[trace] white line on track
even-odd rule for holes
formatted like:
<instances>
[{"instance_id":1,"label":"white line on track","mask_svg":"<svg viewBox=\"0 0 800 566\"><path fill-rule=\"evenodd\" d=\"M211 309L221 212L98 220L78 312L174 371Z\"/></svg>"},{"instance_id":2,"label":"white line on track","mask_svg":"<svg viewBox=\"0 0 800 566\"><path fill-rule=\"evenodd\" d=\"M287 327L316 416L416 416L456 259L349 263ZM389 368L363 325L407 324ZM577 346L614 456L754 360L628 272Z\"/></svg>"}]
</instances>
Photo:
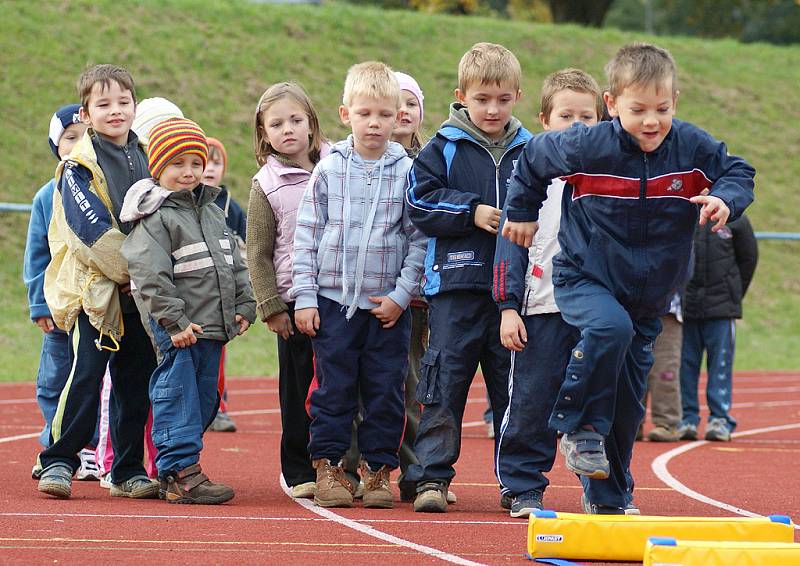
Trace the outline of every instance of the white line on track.
<instances>
[{"instance_id":1,"label":"white line on track","mask_svg":"<svg viewBox=\"0 0 800 566\"><path fill-rule=\"evenodd\" d=\"M252 410L230 411L229 410L228 415L235 416L251 415L266 414L276 414L280 412L279 407L274 409L256 409Z\"/></svg>"},{"instance_id":2,"label":"white line on track","mask_svg":"<svg viewBox=\"0 0 800 566\"><path fill-rule=\"evenodd\" d=\"M449 562L466 566L482 566L481 564L437 549L415 543L378 530L366 524L340 516L327 509L315 505L312 501L305 499L292 499L307 510L338 524L360 532L369 536L408 548L429 556ZM289 488L281 474L280 484L287 496L291 497Z\"/></svg>"},{"instance_id":3,"label":"white line on track","mask_svg":"<svg viewBox=\"0 0 800 566\"><path fill-rule=\"evenodd\" d=\"M706 446L710 442L704 440L686 444L665 452L653 460L651 467L656 476L662 481L676 491L688 497L736 514L748 517L764 517L762 515L716 500L691 489L674 477L668 470L668 464L673 458L696 448ZM800 423L793 423L738 432L731 435L735 438L800 428ZM794 529L800 529L800 525L795 524Z\"/></svg>"},{"instance_id":4,"label":"white line on track","mask_svg":"<svg viewBox=\"0 0 800 566\"><path fill-rule=\"evenodd\" d=\"M30 433L26 434L0 438L0 443L14 442L14 441L27 439L36 438L40 435L40 431L35 433Z\"/></svg>"}]
</instances>

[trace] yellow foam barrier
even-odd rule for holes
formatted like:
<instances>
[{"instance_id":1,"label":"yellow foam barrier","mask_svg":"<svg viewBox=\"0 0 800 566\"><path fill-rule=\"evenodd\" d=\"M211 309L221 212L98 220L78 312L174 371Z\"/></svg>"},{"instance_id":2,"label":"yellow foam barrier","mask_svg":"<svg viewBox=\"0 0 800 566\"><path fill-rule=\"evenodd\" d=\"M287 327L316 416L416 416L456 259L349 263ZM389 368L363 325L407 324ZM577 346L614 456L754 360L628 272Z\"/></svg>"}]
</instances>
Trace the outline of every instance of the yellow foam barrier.
<instances>
[{"instance_id":1,"label":"yellow foam barrier","mask_svg":"<svg viewBox=\"0 0 800 566\"><path fill-rule=\"evenodd\" d=\"M670 539L651 538L646 547L642 566L800 566L800 544L788 543L764 542L689 541Z\"/></svg>"},{"instance_id":2,"label":"yellow foam barrier","mask_svg":"<svg viewBox=\"0 0 800 566\"><path fill-rule=\"evenodd\" d=\"M528 534L528 553L533 558L552 558L621 561L642 561L649 537L666 537L681 540L713 540L792 543L794 536L794 530L789 517L777 515L761 518L628 516L624 515L592 515L538 511L530 515Z\"/></svg>"}]
</instances>

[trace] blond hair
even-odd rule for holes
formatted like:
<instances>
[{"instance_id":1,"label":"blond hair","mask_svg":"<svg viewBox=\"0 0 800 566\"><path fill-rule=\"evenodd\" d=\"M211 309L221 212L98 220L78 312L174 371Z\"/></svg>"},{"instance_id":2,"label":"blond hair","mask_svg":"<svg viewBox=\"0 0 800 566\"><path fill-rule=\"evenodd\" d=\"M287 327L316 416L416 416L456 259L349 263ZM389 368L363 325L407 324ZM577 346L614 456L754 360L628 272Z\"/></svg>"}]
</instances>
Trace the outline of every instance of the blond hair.
<instances>
[{"instance_id":1,"label":"blond hair","mask_svg":"<svg viewBox=\"0 0 800 566\"><path fill-rule=\"evenodd\" d=\"M667 50L651 44L637 42L622 47L605 67L605 71L609 86L609 93L613 96L619 96L625 88L631 85L639 85L646 86L655 85L657 89L670 80L673 95L678 91L676 62Z\"/></svg>"},{"instance_id":2,"label":"blond hair","mask_svg":"<svg viewBox=\"0 0 800 566\"><path fill-rule=\"evenodd\" d=\"M519 90L521 81L521 68L518 60L514 54L502 45L482 42L474 45L461 58L458 68L458 87L463 93L470 86L489 84L493 83L499 86L503 83L510 82L515 91Z\"/></svg>"},{"instance_id":3,"label":"blond hair","mask_svg":"<svg viewBox=\"0 0 800 566\"><path fill-rule=\"evenodd\" d=\"M345 82L343 96L343 105L349 107L352 103L353 99L359 96L363 96L376 99L386 98L395 99L398 109L400 105L400 90L399 85L392 69L383 63L375 61L369 61L353 65L348 71Z\"/></svg>"},{"instance_id":4,"label":"blond hair","mask_svg":"<svg viewBox=\"0 0 800 566\"><path fill-rule=\"evenodd\" d=\"M308 95L300 85L290 82L282 82L270 86L261 96L256 107L254 119L254 146L255 158L259 166L263 166L270 155L283 156L270 145L263 120L266 111L277 102L283 99L288 99L296 103L306 113L309 124L309 158L314 165L319 161L321 145L325 141L316 112Z\"/></svg>"},{"instance_id":5,"label":"blond hair","mask_svg":"<svg viewBox=\"0 0 800 566\"><path fill-rule=\"evenodd\" d=\"M101 83L104 89L109 88L112 81L117 83L123 90L129 90L135 105L136 97L133 78L127 70L121 67L110 64L100 64L92 67L84 71L80 76L77 82L77 89L82 107L87 110L92 89L95 84Z\"/></svg>"},{"instance_id":6,"label":"blond hair","mask_svg":"<svg viewBox=\"0 0 800 566\"><path fill-rule=\"evenodd\" d=\"M595 108L598 120L602 117L604 106L602 95L599 85L591 75L579 69L573 68L567 68L552 73L546 77L542 85L540 110L545 120L549 123L550 115L553 109L553 100L556 94L565 90L570 90L581 93L591 94L595 100Z\"/></svg>"}]
</instances>

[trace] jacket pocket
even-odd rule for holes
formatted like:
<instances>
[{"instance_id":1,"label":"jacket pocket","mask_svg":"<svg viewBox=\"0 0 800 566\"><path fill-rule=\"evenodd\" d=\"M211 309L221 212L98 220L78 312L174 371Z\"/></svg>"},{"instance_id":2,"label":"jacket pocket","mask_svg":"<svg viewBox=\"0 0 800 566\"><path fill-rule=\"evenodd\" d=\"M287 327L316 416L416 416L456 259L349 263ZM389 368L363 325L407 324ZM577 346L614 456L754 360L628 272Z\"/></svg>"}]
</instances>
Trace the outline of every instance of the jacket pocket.
<instances>
[{"instance_id":1,"label":"jacket pocket","mask_svg":"<svg viewBox=\"0 0 800 566\"><path fill-rule=\"evenodd\" d=\"M435 348L428 348L421 360L420 373L419 381L416 392L416 397L418 402L424 405L431 405L437 403L439 399L438 381L440 365L440 351Z\"/></svg>"}]
</instances>

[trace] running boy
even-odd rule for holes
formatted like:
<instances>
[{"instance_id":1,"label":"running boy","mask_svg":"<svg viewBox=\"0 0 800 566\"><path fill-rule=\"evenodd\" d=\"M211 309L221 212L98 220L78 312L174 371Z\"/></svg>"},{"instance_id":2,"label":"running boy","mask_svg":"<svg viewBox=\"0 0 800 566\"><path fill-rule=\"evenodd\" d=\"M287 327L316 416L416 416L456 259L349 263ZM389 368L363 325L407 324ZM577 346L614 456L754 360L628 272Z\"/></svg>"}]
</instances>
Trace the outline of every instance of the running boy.
<instances>
[{"instance_id":1,"label":"running boy","mask_svg":"<svg viewBox=\"0 0 800 566\"><path fill-rule=\"evenodd\" d=\"M622 47L605 68L610 90L603 95L613 120L589 128L577 126L562 132L545 133L533 139L518 162L510 184L503 235L528 248L537 229L538 214L551 178L562 177L568 182L559 237L562 252L555 257L553 278L556 301L565 321L581 329L581 341L574 347L549 426L565 433L560 444L569 469L589 478L585 489L587 507L594 513L623 513L629 498L627 477L636 432L645 412L642 404L648 371L653 362L652 345L661 328L659 316L667 311L670 299L686 279L694 224L713 221L715 231L740 215L753 198L754 169L739 157L729 156L725 145L693 125L673 119L678 95L676 65L668 51L652 45L637 43ZM700 192L710 187L709 195Z\"/></svg>"},{"instance_id":2,"label":"running boy","mask_svg":"<svg viewBox=\"0 0 800 566\"><path fill-rule=\"evenodd\" d=\"M553 295L552 272L553 258L560 250L557 238L560 224L562 198L565 182L555 178L548 188L548 194L540 212L540 226L530 250L513 244L502 236L498 237L495 264L494 297L501 312L500 340L511 352L509 408L505 415L498 444L497 475L502 491L513 498L510 513L511 517L527 517L536 509L542 509L542 500L548 481L544 474L552 469L556 451L556 431L549 427L548 418L556 399L572 349L579 339L578 330L562 320ZM548 76L542 85L540 121L545 131L562 131L577 123L594 126L602 115L603 103L599 86L591 76L579 69L564 69Z\"/></svg>"},{"instance_id":3,"label":"running boy","mask_svg":"<svg viewBox=\"0 0 800 566\"><path fill-rule=\"evenodd\" d=\"M234 498L234 491L225 485L212 483L202 472L199 462L203 433L213 420L219 405L217 386L221 352L225 343L246 331L255 316L255 305L246 268L240 256L236 239L227 226L223 211L213 203L220 189L200 183L209 156L205 133L191 120L175 118L161 122L151 130L148 148L150 171L153 177L138 182L127 192L121 216L123 220L136 223L121 248L128 261L134 295L143 320L149 326L160 352L160 362L152 376L149 389L153 407L152 439L157 449L156 463L160 482L160 496L170 503L219 504Z\"/></svg>"},{"instance_id":4,"label":"running boy","mask_svg":"<svg viewBox=\"0 0 800 566\"><path fill-rule=\"evenodd\" d=\"M403 206L405 179L412 162L402 145L390 141L400 105L400 89L392 71L383 63L369 62L352 66L347 75L339 118L353 130L348 139L334 145L329 156L317 163L298 211L294 245L295 253L290 294L295 300L295 320L299 330L312 337L318 385L309 398L311 418L309 452L317 472L316 503L326 507L352 507L354 487L346 478L340 461L350 445L352 421L358 411L359 392L363 403L363 420L357 430L364 484L363 507L388 508L394 506L388 472L398 466L398 452L404 425L404 385L410 339L410 314L406 309L418 290L424 254L424 237L414 229Z\"/></svg>"},{"instance_id":5,"label":"running boy","mask_svg":"<svg viewBox=\"0 0 800 566\"><path fill-rule=\"evenodd\" d=\"M445 512L448 487L455 474L453 467L460 453L461 428L468 390L480 363L494 414L496 437L508 402L507 388L510 358L499 339L500 315L491 295L493 258L500 214L514 162L531 135L511 113L520 96L521 69L517 58L503 46L478 42L461 58L458 70L457 102L451 105L449 118L415 160L406 196L410 216L415 225L429 238L423 292L429 302L430 345L423 358L417 397L424 407L414 449L420 464L408 467L407 479L418 483L414 509L420 512Z\"/></svg>"},{"instance_id":6,"label":"running boy","mask_svg":"<svg viewBox=\"0 0 800 566\"><path fill-rule=\"evenodd\" d=\"M96 426L102 380L108 363L113 381L113 404L111 432L115 453L111 474L111 496L153 498L158 496L158 485L148 478L142 465L144 428L148 415L147 381L155 366L155 356L151 342L140 321L130 291L127 263L119 248L131 226L119 220L124 195L133 183L148 176L146 156L131 128L136 106L134 82L126 70L113 65L97 65L84 72L78 80L78 92L81 100L80 117L91 126L56 171L57 189L53 196L53 214L48 233L52 259L45 273L45 296L56 326L70 333L71 372L61 396L51 430L53 444L38 455L43 471L38 487L40 491L63 499L71 496L71 477L79 465L78 452L92 439Z\"/></svg>"}]
</instances>

